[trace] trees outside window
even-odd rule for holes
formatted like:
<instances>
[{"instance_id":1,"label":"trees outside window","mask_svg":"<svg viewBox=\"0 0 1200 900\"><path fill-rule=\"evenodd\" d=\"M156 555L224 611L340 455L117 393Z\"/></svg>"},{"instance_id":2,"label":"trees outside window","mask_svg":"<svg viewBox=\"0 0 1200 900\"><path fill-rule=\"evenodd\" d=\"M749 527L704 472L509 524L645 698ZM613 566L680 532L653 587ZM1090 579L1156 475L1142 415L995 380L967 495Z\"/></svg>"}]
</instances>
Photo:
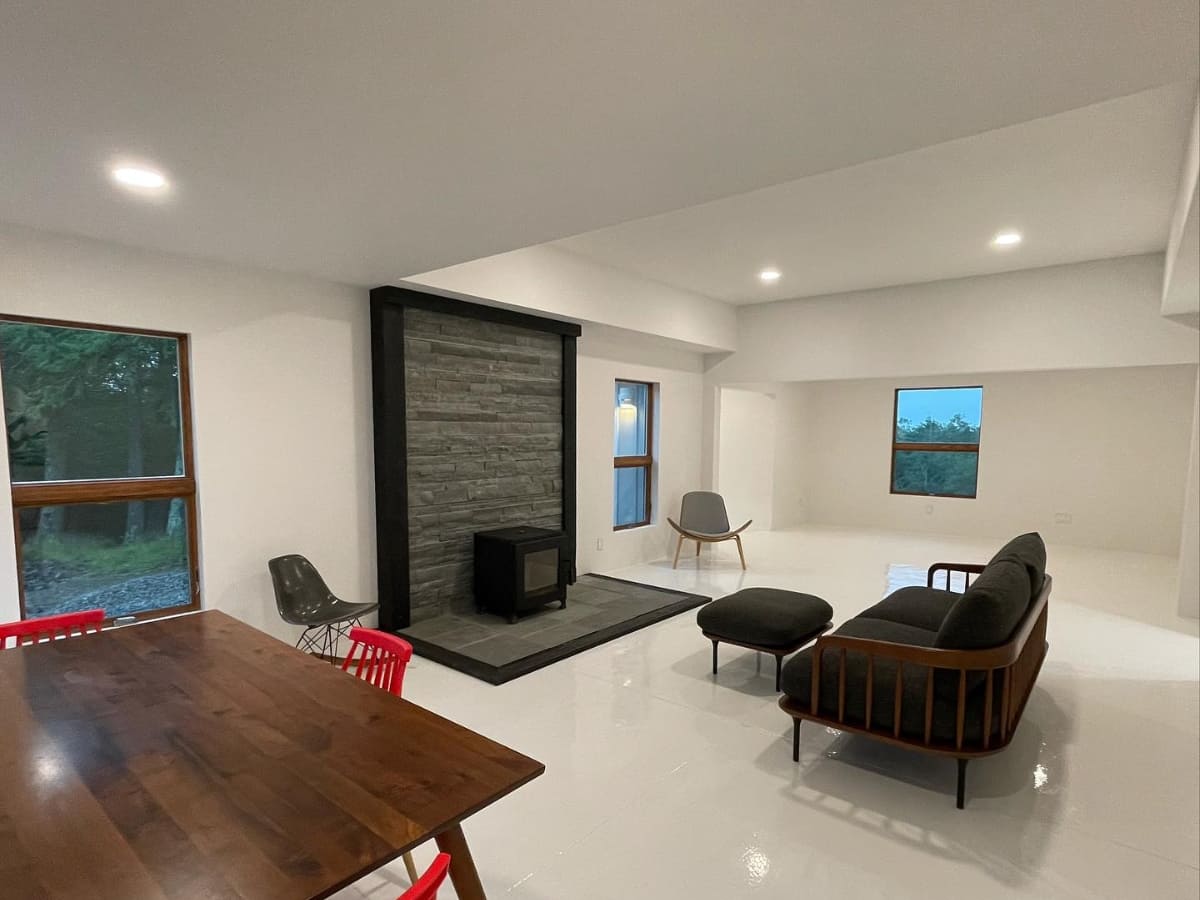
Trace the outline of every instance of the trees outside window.
<instances>
[{"instance_id":1,"label":"trees outside window","mask_svg":"<svg viewBox=\"0 0 1200 900\"><path fill-rule=\"evenodd\" d=\"M895 393L891 480L891 493L946 497L976 498L977 489L982 403L982 386L921 389L898 389Z\"/></svg>"},{"instance_id":2,"label":"trees outside window","mask_svg":"<svg viewBox=\"0 0 1200 900\"><path fill-rule=\"evenodd\" d=\"M161 614L198 606L197 537L186 335L12 318L0 318L0 362L21 587L22 615L27 618L96 607L104 608L110 618Z\"/></svg>"}]
</instances>

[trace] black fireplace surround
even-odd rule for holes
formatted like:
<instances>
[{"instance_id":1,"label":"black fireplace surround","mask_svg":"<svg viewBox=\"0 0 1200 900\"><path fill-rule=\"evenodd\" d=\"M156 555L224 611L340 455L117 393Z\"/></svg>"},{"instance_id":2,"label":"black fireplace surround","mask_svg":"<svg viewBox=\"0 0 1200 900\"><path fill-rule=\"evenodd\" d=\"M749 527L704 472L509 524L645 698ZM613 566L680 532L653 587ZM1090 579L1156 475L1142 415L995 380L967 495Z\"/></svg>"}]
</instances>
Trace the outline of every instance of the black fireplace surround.
<instances>
[{"instance_id":1,"label":"black fireplace surround","mask_svg":"<svg viewBox=\"0 0 1200 900\"><path fill-rule=\"evenodd\" d=\"M376 518L380 628L394 632L430 615L430 580L449 573L437 590L453 593L454 609L474 608L472 562L474 532L539 525L561 535L554 597L532 592L525 602L515 597L513 605L491 598L485 604L505 615L562 598L576 575L576 346L580 325L386 285L370 293ZM479 408L463 413L464 402L478 399ZM425 605L414 608L414 595Z\"/></svg>"}]
</instances>

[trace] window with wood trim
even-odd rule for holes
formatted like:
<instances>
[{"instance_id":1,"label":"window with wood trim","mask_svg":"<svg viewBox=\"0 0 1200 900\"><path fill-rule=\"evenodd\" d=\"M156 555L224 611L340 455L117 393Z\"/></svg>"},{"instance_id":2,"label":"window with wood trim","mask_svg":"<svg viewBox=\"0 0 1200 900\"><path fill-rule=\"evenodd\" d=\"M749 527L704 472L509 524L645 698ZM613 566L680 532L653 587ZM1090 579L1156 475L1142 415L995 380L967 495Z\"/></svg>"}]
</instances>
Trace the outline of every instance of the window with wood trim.
<instances>
[{"instance_id":1,"label":"window with wood trim","mask_svg":"<svg viewBox=\"0 0 1200 900\"><path fill-rule=\"evenodd\" d=\"M108 619L156 616L199 607L196 486L194 473L186 335L14 317L0 317L0 358L22 617L27 618L102 607Z\"/></svg>"},{"instance_id":2,"label":"window with wood trim","mask_svg":"<svg viewBox=\"0 0 1200 900\"><path fill-rule=\"evenodd\" d=\"M617 380L615 388L614 431L614 530L637 527L649 524L651 520L653 481L653 441L654 385L649 383Z\"/></svg>"},{"instance_id":3,"label":"window with wood trim","mask_svg":"<svg viewBox=\"0 0 1200 900\"><path fill-rule=\"evenodd\" d=\"M976 498L977 488L983 388L979 386L940 388L897 389L895 393L891 477L891 493L896 494L965 498Z\"/></svg>"}]
</instances>

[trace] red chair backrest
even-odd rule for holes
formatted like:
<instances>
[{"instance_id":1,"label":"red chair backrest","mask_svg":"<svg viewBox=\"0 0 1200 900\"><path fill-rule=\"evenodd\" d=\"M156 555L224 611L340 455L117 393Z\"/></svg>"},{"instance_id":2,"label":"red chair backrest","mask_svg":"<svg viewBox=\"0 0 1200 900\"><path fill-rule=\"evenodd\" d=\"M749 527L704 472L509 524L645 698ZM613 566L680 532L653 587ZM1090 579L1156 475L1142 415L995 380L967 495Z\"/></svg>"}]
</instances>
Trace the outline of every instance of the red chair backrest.
<instances>
[{"instance_id":1,"label":"red chair backrest","mask_svg":"<svg viewBox=\"0 0 1200 900\"><path fill-rule=\"evenodd\" d=\"M16 622L0 624L0 650L38 643L39 641L70 637L75 631L80 635L100 632L105 616L104 609L93 609L84 611L23 620Z\"/></svg>"},{"instance_id":2,"label":"red chair backrest","mask_svg":"<svg viewBox=\"0 0 1200 900\"><path fill-rule=\"evenodd\" d=\"M436 900L438 890L446 878L451 858L449 854L439 853L432 864L414 885L402 894L398 900Z\"/></svg>"},{"instance_id":3,"label":"red chair backrest","mask_svg":"<svg viewBox=\"0 0 1200 900\"><path fill-rule=\"evenodd\" d=\"M407 641L386 632L353 626L350 631L351 646L342 666L342 671L350 671L357 677L396 696L401 696L403 679L406 667L413 655L413 648Z\"/></svg>"}]
</instances>

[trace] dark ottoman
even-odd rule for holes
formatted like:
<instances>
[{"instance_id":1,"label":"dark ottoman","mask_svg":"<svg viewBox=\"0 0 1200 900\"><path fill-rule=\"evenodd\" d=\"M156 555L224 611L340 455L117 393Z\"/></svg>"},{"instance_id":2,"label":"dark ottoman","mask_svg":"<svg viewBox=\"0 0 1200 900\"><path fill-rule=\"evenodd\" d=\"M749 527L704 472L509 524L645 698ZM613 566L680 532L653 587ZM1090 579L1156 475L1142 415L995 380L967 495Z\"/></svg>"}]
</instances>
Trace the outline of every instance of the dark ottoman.
<instances>
[{"instance_id":1,"label":"dark ottoman","mask_svg":"<svg viewBox=\"0 0 1200 900\"><path fill-rule=\"evenodd\" d=\"M748 588L706 604L698 612L697 621L703 633L713 643L713 675L717 674L718 658L718 643L723 642L774 655L776 659L776 691L780 690L780 672L784 656L794 652L830 629L833 611L827 601L813 595L771 588Z\"/></svg>"}]
</instances>

